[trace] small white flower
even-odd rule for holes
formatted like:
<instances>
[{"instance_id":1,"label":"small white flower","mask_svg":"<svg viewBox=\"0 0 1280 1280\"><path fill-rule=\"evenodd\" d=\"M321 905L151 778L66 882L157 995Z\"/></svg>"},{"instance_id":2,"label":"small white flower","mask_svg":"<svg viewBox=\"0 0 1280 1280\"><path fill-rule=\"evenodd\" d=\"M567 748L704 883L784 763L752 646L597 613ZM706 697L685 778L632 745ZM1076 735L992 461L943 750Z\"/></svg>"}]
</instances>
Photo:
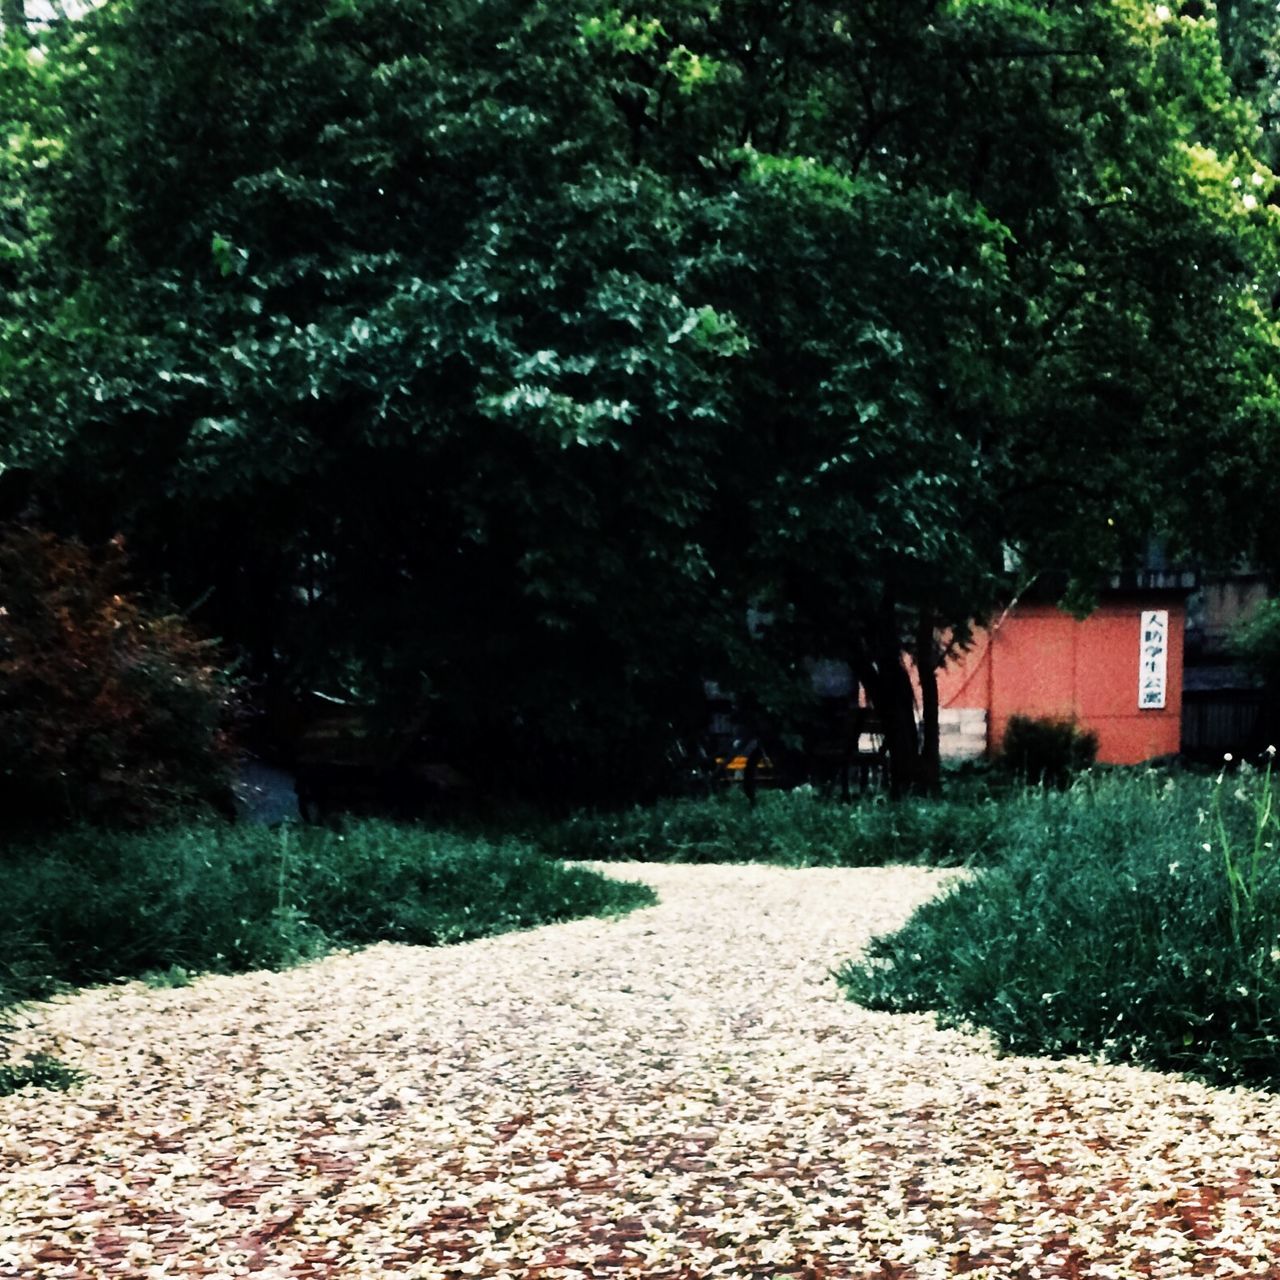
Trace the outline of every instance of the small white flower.
<instances>
[{"instance_id":1,"label":"small white flower","mask_svg":"<svg viewBox=\"0 0 1280 1280\"><path fill-rule=\"evenodd\" d=\"M1205 852L1212 852L1212 845L1208 842L1204 842L1201 846Z\"/></svg>"},{"instance_id":2,"label":"small white flower","mask_svg":"<svg viewBox=\"0 0 1280 1280\"><path fill-rule=\"evenodd\" d=\"M1171 876L1176 875L1180 866L1180 862L1174 861L1168 864L1168 872Z\"/></svg>"},{"instance_id":3,"label":"small white flower","mask_svg":"<svg viewBox=\"0 0 1280 1280\"><path fill-rule=\"evenodd\" d=\"M1266 749L1266 753L1269 757L1273 757L1276 755L1277 749L1275 745L1269 745Z\"/></svg>"},{"instance_id":4,"label":"small white flower","mask_svg":"<svg viewBox=\"0 0 1280 1280\"><path fill-rule=\"evenodd\" d=\"M1225 752L1223 758L1224 762L1228 763L1232 762L1234 757L1231 752Z\"/></svg>"},{"instance_id":5,"label":"small white flower","mask_svg":"<svg viewBox=\"0 0 1280 1280\"><path fill-rule=\"evenodd\" d=\"M1257 207L1258 202L1255 196L1251 193L1246 193L1242 198L1241 203L1246 210L1252 210Z\"/></svg>"},{"instance_id":6,"label":"small white flower","mask_svg":"<svg viewBox=\"0 0 1280 1280\"><path fill-rule=\"evenodd\" d=\"M1260 173L1255 172L1252 176L1251 181L1255 187L1262 187L1264 180Z\"/></svg>"}]
</instances>

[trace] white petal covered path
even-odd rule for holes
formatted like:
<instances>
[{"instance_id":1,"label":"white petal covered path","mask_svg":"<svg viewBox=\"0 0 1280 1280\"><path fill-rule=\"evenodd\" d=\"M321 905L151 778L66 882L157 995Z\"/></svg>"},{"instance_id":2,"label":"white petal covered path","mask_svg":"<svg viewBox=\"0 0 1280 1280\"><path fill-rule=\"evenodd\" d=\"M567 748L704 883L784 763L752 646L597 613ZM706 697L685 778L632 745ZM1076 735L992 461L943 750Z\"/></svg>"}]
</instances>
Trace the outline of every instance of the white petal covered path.
<instances>
[{"instance_id":1,"label":"white petal covered path","mask_svg":"<svg viewBox=\"0 0 1280 1280\"><path fill-rule=\"evenodd\" d=\"M91 1076L71 1095L31 1091L0 1101L0 1276L5 1280L172 1276L349 1277L627 1277L996 1278L1280 1275L1280 1098L1206 1088L1139 1070L995 1058L977 1038L935 1031L929 1018L871 1014L842 999L828 969L939 888L931 871L628 866L613 870L654 884L662 905L615 921L588 920L441 950L381 946L286 973L203 979L188 989L154 991L137 984L82 993L38 1010L22 1041L51 1048Z\"/></svg>"}]
</instances>

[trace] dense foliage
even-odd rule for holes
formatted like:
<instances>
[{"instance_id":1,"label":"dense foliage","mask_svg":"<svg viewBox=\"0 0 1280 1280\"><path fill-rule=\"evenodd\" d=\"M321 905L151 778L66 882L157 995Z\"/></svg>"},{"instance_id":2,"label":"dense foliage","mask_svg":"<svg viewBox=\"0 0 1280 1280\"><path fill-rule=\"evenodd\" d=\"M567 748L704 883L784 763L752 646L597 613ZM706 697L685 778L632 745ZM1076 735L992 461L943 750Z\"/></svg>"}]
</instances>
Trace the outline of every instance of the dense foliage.
<instances>
[{"instance_id":1,"label":"dense foliage","mask_svg":"<svg viewBox=\"0 0 1280 1280\"><path fill-rule=\"evenodd\" d=\"M229 972L286 966L333 948L384 940L429 945L448 943L595 913L621 912L653 901L652 891L636 883L613 881L583 868L562 866L511 840L499 843L367 821L338 832L317 829L204 827L145 833L72 832L11 852L5 866L6 922L0 942L0 1006L49 993L55 985L144 976L169 983L199 971Z\"/></svg>"},{"instance_id":2,"label":"dense foliage","mask_svg":"<svg viewBox=\"0 0 1280 1280\"><path fill-rule=\"evenodd\" d=\"M779 718L801 685L803 654L848 659L882 713L898 788L929 783L937 768L931 671L1012 583L1051 565L1083 578L1133 552L1156 524L1235 548L1254 536L1258 503L1238 500L1265 473L1274 416L1274 178L1254 157L1255 109L1224 69L1213 19L1128 0L697 1L627 10L475 0L118 0L3 56L0 117L10 122L1 239L0 503L32 504L53 527L98 541L124 529L145 573L241 649L255 675L423 710L473 769L527 787L620 791L659 777L665 748L699 718L701 678L717 677ZM903 649L924 673L925 752L917 748ZM742 623L750 604L773 619L756 644Z\"/></svg>"},{"instance_id":3,"label":"dense foliage","mask_svg":"<svg viewBox=\"0 0 1280 1280\"><path fill-rule=\"evenodd\" d=\"M1067 793L1048 792L1003 810L1000 861L921 909L901 931L876 941L865 960L847 965L840 976L854 998L875 1008L904 1011L935 1010L944 1024L984 1027L1010 1052L1053 1055L1085 1053L1190 1072L1221 1082L1280 1087L1280 868L1273 778L1269 772L1210 780L1117 775L1084 780Z\"/></svg>"},{"instance_id":4,"label":"dense foliage","mask_svg":"<svg viewBox=\"0 0 1280 1280\"><path fill-rule=\"evenodd\" d=\"M958 801L907 801L894 805L881 798L854 805L837 803L804 786L794 791L763 793L753 808L739 794L700 800L665 801L616 813L583 813L543 828L538 838L546 853L568 858L700 863L766 863L788 866L881 866L900 862L947 866L984 864L999 848L1003 808L988 797L974 795Z\"/></svg>"},{"instance_id":5,"label":"dense foliage","mask_svg":"<svg viewBox=\"0 0 1280 1280\"><path fill-rule=\"evenodd\" d=\"M0 530L0 830L27 822L86 821L134 824L230 806L233 754L229 733L235 693L210 643L197 637L184 619L144 608L127 584L124 549L117 539L96 556L80 544L28 529Z\"/></svg>"}]
</instances>

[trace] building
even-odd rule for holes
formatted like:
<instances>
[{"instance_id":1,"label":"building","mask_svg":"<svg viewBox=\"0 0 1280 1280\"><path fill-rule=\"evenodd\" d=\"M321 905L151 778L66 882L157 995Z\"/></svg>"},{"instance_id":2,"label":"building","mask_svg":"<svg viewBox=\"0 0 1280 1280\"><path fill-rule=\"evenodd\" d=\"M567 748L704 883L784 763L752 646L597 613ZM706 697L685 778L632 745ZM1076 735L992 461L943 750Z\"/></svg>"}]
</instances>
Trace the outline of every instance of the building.
<instances>
[{"instance_id":1,"label":"building","mask_svg":"<svg viewBox=\"0 0 1280 1280\"><path fill-rule=\"evenodd\" d=\"M1049 602L1019 602L976 634L974 645L939 672L940 742L943 758L956 760L998 753L1011 716L1069 718L1097 735L1099 762L1127 765L1179 753L1181 745L1182 693L1187 596L1196 584L1194 575L1182 572L1146 572L1114 578L1090 615L1079 619Z\"/></svg>"}]
</instances>

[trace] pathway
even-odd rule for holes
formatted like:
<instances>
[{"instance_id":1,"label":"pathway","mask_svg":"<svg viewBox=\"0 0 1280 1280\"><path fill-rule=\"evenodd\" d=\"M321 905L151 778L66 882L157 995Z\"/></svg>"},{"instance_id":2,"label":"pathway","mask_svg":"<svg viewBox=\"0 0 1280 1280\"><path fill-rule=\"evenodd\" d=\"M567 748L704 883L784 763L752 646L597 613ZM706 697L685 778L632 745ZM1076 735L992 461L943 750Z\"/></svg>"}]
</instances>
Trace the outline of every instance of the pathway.
<instances>
[{"instance_id":1,"label":"pathway","mask_svg":"<svg viewBox=\"0 0 1280 1280\"><path fill-rule=\"evenodd\" d=\"M372 1277L770 1278L1102 1277L1280 1275L1280 1098L1207 1088L1135 1069L995 1058L978 1038L934 1030L930 1019L868 1013L842 999L827 970L938 889L939 873L916 869L854 870L633 866L613 869L655 885L662 905L615 921L588 920L441 950L380 946L285 973L204 979L184 990L150 990L138 984L86 992L42 1008L26 1037L86 1069L91 1082L69 1095L30 1091L0 1101L0 1280L173 1276Z\"/></svg>"}]
</instances>

